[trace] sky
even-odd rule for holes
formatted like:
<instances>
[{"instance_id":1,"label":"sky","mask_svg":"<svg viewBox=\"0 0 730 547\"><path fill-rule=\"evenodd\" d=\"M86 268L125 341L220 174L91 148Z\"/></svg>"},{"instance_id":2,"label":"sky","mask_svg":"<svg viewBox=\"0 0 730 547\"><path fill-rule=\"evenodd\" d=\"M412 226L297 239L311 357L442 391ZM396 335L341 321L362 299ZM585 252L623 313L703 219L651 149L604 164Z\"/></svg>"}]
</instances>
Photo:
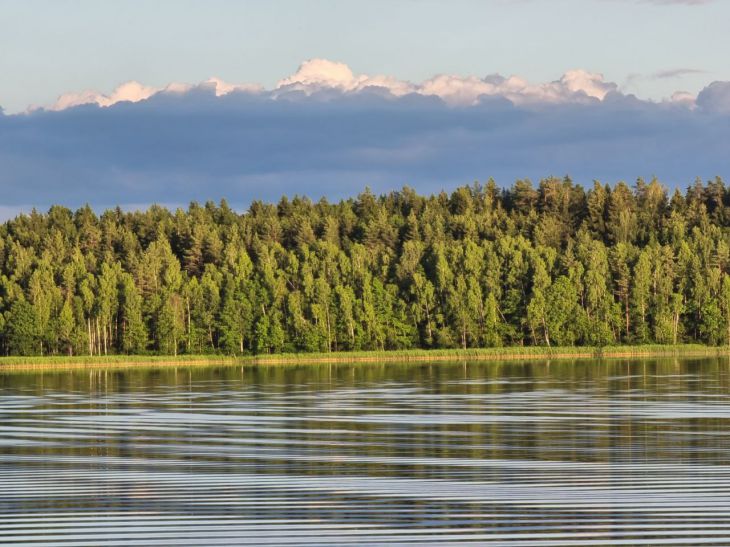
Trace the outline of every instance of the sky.
<instances>
[{"instance_id":1,"label":"sky","mask_svg":"<svg viewBox=\"0 0 730 547\"><path fill-rule=\"evenodd\" d=\"M283 193L338 198L356 194L366 186L384 192L407 184L425 193L492 177L507 185L517 178L570 175L579 182L629 180L657 175L669 188L686 186L696 177L728 176L730 133L730 66L725 59L730 47L730 0L513 0L227 1L0 0L0 217L51 204L135 207L157 202L173 205L223 197L243 209L253 199L275 200Z\"/></svg>"},{"instance_id":2,"label":"sky","mask_svg":"<svg viewBox=\"0 0 730 547\"><path fill-rule=\"evenodd\" d=\"M730 37L725 25L730 18L729 1L595 0L388 0L351 1L293 0L154 0L0 0L0 103L7 111L19 111L31 104L47 104L66 91L89 89L109 90L130 79L157 86L174 81L198 82L214 76L230 81L258 82L268 87L308 58L327 58L345 62L357 72L391 74L406 80L420 81L439 73L484 76L491 73L516 74L534 81L548 81L576 67L600 73L641 97L660 99L681 88L696 93L710 80L730 80L730 65L726 60Z\"/></svg>"}]
</instances>

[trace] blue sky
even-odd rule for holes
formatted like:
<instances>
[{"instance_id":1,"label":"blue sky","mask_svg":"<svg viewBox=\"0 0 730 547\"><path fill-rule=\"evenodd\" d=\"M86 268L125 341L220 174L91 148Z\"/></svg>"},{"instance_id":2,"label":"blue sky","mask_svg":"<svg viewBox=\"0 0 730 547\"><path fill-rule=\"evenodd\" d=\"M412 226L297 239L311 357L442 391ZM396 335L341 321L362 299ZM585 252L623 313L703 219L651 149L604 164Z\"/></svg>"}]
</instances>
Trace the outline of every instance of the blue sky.
<instances>
[{"instance_id":1,"label":"blue sky","mask_svg":"<svg viewBox=\"0 0 730 547\"><path fill-rule=\"evenodd\" d=\"M305 59L321 57L347 62L356 72L387 74L418 82L439 73L519 75L532 81L549 81L576 67L599 73L641 97L660 99L679 89L696 92L712 80L730 80L730 64L726 60L730 39L725 25L730 19L730 2L720 0L703 2L620 0L395 0L344 1L300 0L251 1L241 0L124 0L0 0L0 105L9 111L20 111L30 104L48 104L64 92L91 89L106 91L129 79L157 86L173 81L196 82L215 76L228 81L258 82L268 87L292 71ZM656 75L680 69L700 71L666 79Z\"/></svg>"},{"instance_id":2,"label":"blue sky","mask_svg":"<svg viewBox=\"0 0 730 547\"><path fill-rule=\"evenodd\" d=\"M659 177L669 189L686 187L696 177L730 176L730 66L723 57L730 48L730 2L719 0L468 0L336 1L82 1L0 0L0 173L0 217L50 204L139 207L153 202L185 206L189 201L225 198L242 210L254 199L276 200L284 193L336 199L357 194L367 185L382 192L409 185L422 192L433 192L492 177L505 186L517 179L570 175L580 184Z\"/></svg>"}]
</instances>

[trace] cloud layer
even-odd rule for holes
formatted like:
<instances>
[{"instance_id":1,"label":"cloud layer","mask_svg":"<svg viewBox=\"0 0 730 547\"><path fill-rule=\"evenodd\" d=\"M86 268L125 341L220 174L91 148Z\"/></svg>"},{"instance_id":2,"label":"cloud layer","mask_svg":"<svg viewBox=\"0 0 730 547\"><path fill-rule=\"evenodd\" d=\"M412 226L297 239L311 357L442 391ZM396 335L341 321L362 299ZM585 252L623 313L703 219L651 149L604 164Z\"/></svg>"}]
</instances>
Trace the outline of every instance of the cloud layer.
<instances>
[{"instance_id":1,"label":"cloud layer","mask_svg":"<svg viewBox=\"0 0 730 547\"><path fill-rule=\"evenodd\" d=\"M492 177L507 185L517 178L570 175L579 182L629 180L657 175L670 186L687 184L695 178L730 174L730 82L713 82L696 97L681 92L661 104L622 94L617 85L596 74L576 69L551 82L534 84L518 77L440 75L416 84L385 76L359 75L343 64L315 58L270 90L251 84L232 85L215 78L196 85L172 84L158 90L132 81L107 94L91 92L63 95L53 106L16 115L0 115L0 211L59 203L74 207L87 202L99 207L225 198L243 208L254 199L277 200L282 193L339 198L357 193L367 185L380 192L409 184L426 193Z\"/></svg>"},{"instance_id":2,"label":"cloud layer","mask_svg":"<svg viewBox=\"0 0 730 547\"><path fill-rule=\"evenodd\" d=\"M450 106L467 106L476 104L483 97L504 97L516 104L548 102L552 103L585 102L594 99L602 100L610 93L619 90L616 84L605 81L603 75L582 70L569 71L556 81L540 84L532 84L517 76L504 77L497 74L484 77L449 75L441 74L418 84L383 75L370 76L365 74L355 75L347 64L323 59L311 59L301 64L295 73L279 81L274 89L267 91L258 84L230 84L218 78L213 78L196 85L173 83L161 88L145 86L136 81L126 82L108 94L88 90L78 93L63 94L49 109L57 111L85 104L95 104L102 107L108 107L120 102L139 102L159 93L167 94L186 93L198 88L210 89L219 97L234 92L264 94L270 98L285 97L293 93L299 93L309 96L324 92L347 94L366 92L379 93L397 97L413 94L438 97Z\"/></svg>"}]
</instances>

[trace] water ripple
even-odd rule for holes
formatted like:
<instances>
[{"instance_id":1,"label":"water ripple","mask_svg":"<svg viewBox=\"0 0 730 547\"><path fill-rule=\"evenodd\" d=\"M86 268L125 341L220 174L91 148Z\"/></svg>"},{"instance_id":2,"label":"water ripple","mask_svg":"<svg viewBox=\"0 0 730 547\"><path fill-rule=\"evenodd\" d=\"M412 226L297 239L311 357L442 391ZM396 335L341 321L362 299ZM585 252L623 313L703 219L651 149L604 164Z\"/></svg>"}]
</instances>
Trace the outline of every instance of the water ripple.
<instances>
[{"instance_id":1,"label":"water ripple","mask_svg":"<svg viewBox=\"0 0 730 547\"><path fill-rule=\"evenodd\" d=\"M730 545L730 368L726 360L680 361L491 364L292 367L101 371L45 374L0 374L0 544L5 545L380 545L595 546Z\"/></svg>"}]
</instances>

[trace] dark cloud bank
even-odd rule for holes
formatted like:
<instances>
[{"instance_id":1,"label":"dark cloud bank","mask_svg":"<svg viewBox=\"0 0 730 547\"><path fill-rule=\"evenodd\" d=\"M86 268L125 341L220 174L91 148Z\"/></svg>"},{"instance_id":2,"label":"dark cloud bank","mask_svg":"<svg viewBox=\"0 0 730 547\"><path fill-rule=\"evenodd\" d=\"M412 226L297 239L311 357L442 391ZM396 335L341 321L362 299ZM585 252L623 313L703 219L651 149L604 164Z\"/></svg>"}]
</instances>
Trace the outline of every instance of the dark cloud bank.
<instances>
[{"instance_id":1,"label":"dark cloud bank","mask_svg":"<svg viewBox=\"0 0 730 547\"><path fill-rule=\"evenodd\" d=\"M10 212L30 206L45 208L56 202L74 208L87 202L96 207L145 205L153 202L175 204L224 198L237 207L245 207L252 199L277 200L283 194L304 194L316 199L323 195L333 199L357 194L367 185L377 192L409 185L424 193L493 177L501 184L511 184L516 178L570 175L575 181L589 185L594 178L607 182L657 175L668 187L686 186L697 176L705 178L730 174L730 83L716 82L702 91L693 107L675 103L651 103L613 92L602 101L516 106L506 99L491 97L467 107L448 106L437 98L411 94L396 98L381 90L370 89L356 93L319 92L309 96L296 92L277 96L238 92L219 97L203 87L182 94L160 93L139 103L120 103L107 108L87 105L56 112L39 110L28 114L0 115L0 205Z\"/></svg>"}]
</instances>

